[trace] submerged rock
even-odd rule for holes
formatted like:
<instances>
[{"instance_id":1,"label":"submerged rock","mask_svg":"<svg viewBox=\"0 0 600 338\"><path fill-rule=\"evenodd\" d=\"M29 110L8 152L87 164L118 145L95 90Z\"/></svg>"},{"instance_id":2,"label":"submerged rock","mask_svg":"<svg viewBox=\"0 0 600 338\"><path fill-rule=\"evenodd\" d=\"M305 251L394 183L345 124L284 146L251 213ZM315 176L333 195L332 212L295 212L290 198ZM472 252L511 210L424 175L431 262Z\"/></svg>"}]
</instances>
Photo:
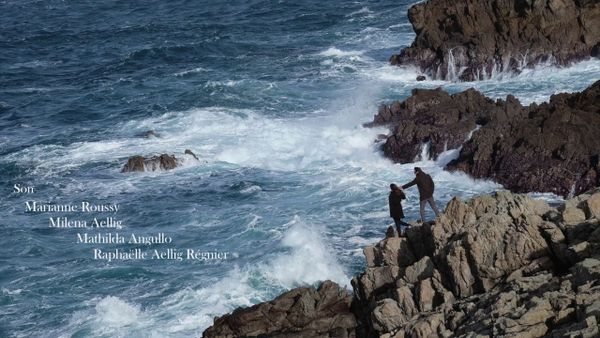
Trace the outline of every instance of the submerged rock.
<instances>
[{"instance_id":1,"label":"submerged rock","mask_svg":"<svg viewBox=\"0 0 600 338\"><path fill-rule=\"evenodd\" d=\"M136 134L137 137L144 138L157 138L161 136L156 132L153 130L150 130Z\"/></svg>"},{"instance_id":2,"label":"submerged rock","mask_svg":"<svg viewBox=\"0 0 600 338\"><path fill-rule=\"evenodd\" d=\"M463 80L473 80L484 79L497 72L516 71L524 67L529 67L541 62L551 62L558 65L566 65L571 62L598 55L600 43L600 1L562 0L476 0L472 1L430 0L416 4L409 9L408 17L417 36L411 46L392 56L390 62L395 65L417 65L423 72L436 79Z\"/></svg>"},{"instance_id":3,"label":"submerged rock","mask_svg":"<svg viewBox=\"0 0 600 338\"><path fill-rule=\"evenodd\" d=\"M134 156L129 158L128 161L122 169L121 172L137 172L165 170L170 170L175 168L179 165L179 161L174 155L162 154L162 155L146 158L142 156Z\"/></svg>"},{"instance_id":4,"label":"submerged rock","mask_svg":"<svg viewBox=\"0 0 600 338\"><path fill-rule=\"evenodd\" d=\"M517 192L551 192L561 195L578 194L599 185L600 127L600 80L580 93L553 95L548 103L523 107L515 97L509 95L505 100L492 100L473 89L451 95L439 89L415 89L410 97L401 102L395 102L388 106L381 106L378 113L367 126L389 125L392 131L382 147L385 156L397 162L410 163L422 156L435 159L446 150L457 149L455 160L448 159L447 169L464 171L478 178L491 178L511 190Z\"/></svg>"},{"instance_id":5,"label":"submerged rock","mask_svg":"<svg viewBox=\"0 0 600 338\"><path fill-rule=\"evenodd\" d=\"M129 158L127 162L122 169L121 172L125 172L164 171L173 169L181 165L185 159L179 158L174 155L162 154L157 156L153 156L148 158L138 155ZM199 159L194 152L187 148L184 152L184 156L188 155L192 157L194 160L199 161Z\"/></svg>"}]
</instances>

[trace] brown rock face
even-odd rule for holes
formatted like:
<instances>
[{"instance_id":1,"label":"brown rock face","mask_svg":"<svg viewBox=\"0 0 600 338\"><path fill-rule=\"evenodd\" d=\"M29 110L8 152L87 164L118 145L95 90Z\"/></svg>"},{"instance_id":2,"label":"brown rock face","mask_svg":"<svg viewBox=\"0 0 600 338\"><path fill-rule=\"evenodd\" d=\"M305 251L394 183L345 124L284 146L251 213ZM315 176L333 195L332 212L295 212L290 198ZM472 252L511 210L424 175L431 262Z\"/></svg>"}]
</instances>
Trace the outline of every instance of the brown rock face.
<instances>
[{"instance_id":1,"label":"brown rock face","mask_svg":"<svg viewBox=\"0 0 600 338\"><path fill-rule=\"evenodd\" d=\"M382 146L384 155L397 162L406 163L413 162L419 155L425 144L429 145L429 157L435 159L446 149L460 149L459 156L447 165L448 170L462 170L478 178L491 178L514 192L551 192L561 195L578 194L599 185L600 127L600 80L580 93L553 95L548 103L523 107L515 97L509 96L504 100L492 101L473 89L451 95L441 90L414 90L411 97L402 102L395 102L388 106L381 106L373 122L367 125L390 125L392 131Z\"/></svg>"},{"instance_id":2,"label":"brown rock face","mask_svg":"<svg viewBox=\"0 0 600 338\"><path fill-rule=\"evenodd\" d=\"M599 173L600 137L592 135L600 135L600 80L581 93L553 95L549 102L528 107L528 114L521 119L514 119L510 122L492 119L484 128L474 134L471 140L462 147L459 158L446 167L451 170L462 170L478 178L489 177L504 185L508 189L518 192L526 192L533 191L550 192L565 196L572 194L577 195L599 185Z\"/></svg>"},{"instance_id":3,"label":"brown rock face","mask_svg":"<svg viewBox=\"0 0 600 338\"><path fill-rule=\"evenodd\" d=\"M391 56L391 63L398 65L416 65L433 79L472 80L484 79L496 72L515 71L547 60L559 65L565 65L571 62L598 55L600 47L600 2L592 0L473 0L463 1L441 0L429 0L412 6L407 13L416 35L414 42L399 54Z\"/></svg>"},{"instance_id":4,"label":"brown rock face","mask_svg":"<svg viewBox=\"0 0 600 338\"><path fill-rule=\"evenodd\" d=\"M150 158L146 158L142 156L134 156L129 158L128 161L122 169L121 172L136 172L164 170L168 170L176 168L178 165L178 159L173 155L163 154L158 156L154 156Z\"/></svg>"},{"instance_id":5,"label":"brown rock face","mask_svg":"<svg viewBox=\"0 0 600 338\"><path fill-rule=\"evenodd\" d=\"M427 142L429 146L428 157L434 158L445 150L458 148L467 141L470 133L476 129L478 125L485 124L492 119L506 121L524 116L524 109L514 97L509 96L506 101L500 101L495 102L472 88L463 92L451 95L439 88L434 90L424 89L414 89L411 96L404 101L381 106L373 122L364 126L388 125L392 126L392 134L387 138L383 147L384 155L397 162L406 163L413 162L421 153L421 149Z\"/></svg>"},{"instance_id":6,"label":"brown rock face","mask_svg":"<svg viewBox=\"0 0 600 338\"><path fill-rule=\"evenodd\" d=\"M215 319L214 325L205 330L202 337L209 338L260 337L296 338L309 337L335 338L355 337L356 320L350 309L351 298L346 291L331 281L325 281L317 290L313 288L297 288L283 294L271 301L258 304L249 308L239 309L230 314Z\"/></svg>"}]
</instances>

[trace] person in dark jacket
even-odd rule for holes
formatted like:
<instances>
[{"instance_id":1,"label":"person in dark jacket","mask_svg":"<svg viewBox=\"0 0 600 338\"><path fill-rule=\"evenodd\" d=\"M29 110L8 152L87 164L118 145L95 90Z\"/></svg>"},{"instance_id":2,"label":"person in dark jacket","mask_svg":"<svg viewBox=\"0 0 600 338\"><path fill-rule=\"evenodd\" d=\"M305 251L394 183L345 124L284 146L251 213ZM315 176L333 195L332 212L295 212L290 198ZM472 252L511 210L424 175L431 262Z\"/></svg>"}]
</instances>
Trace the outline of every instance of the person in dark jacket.
<instances>
[{"instance_id":1,"label":"person in dark jacket","mask_svg":"<svg viewBox=\"0 0 600 338\"><path fill-rule=\"evenodd\" d=\"M431 176L422 171L422 169L416 166L414 169L415 179L407 184L403 185L402 188L405 189L410 187L416 184L419 191L420 199L420 208L421 222L425 222L425 206L428 202L435 213L436 217L439 216L439 211L434 200L433 195L435 186Z\"/></svg>"},{"instance_id":2,"label":"person in dark jacket","mask_svg":"<svg viewBox=\"0 0 600 338\"><path fill-rule=\"evenodd\" d=\"M393 218L396 227L399 235L403 233L402 228L410 225L401 220L405 217L404 215L402 205L402 200L406 199L404 192L395 184L390 184L390 192L388 200L389 200L390 217Z\"/></svg>"}]
</instances>

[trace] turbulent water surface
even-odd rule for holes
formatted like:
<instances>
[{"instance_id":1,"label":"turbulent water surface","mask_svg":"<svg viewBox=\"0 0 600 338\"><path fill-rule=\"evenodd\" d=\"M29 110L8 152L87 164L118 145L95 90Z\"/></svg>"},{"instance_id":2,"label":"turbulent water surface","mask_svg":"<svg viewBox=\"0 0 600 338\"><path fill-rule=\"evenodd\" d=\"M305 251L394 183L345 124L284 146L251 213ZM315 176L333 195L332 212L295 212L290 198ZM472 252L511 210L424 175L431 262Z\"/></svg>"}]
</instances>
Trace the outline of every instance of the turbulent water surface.
<instances>
[{"instance_id":1,"label":"turbulent water surface","mask_svg":"<svg viewBox=\"0 0 600 338\"><path fill-rule=\"evenodd\" d=\"M593 82L600 71L599 61L586 61L562 70L544 65L517 75L500 74L478 83L416 82L417 71L388 66L387 58L415 38L405 13L411 1L226 1L0 1L0 174L3 192L0 196L0 337L198 337L217 315L270 298L287 289L329 278L347 286L352 275L364 267L361 247L380 238L390 222L387 207L388 183L405 183L412 177L412 165L395 165L383 158L373 140L385 129L363 129L360 124L370 121L380 103L407 97L413 87L443 87L453 92L474 87L495 98L513 94L526 103L547 100L553 92L581 90ZM54 203L89 201L120 204L117 217L125 223L124 233L152 234L163 232L173 238L173 244L158 246L230 251L231 259L218 262L182 261L107 262L92 259L90 245L76 244L75 229L49 229L48 215L25 213L24 202L29 199ZM438 162L417 159L437 182L436 198L442 206L454 195L465 197L501 188L496 184L442 171ZM181 168L166 172L124 174L119 171L129 156L182 152L188 148L196 152L201 161L187 160ZM35 185L34 197L11 193L14 183ZM417 218L417 197L414 187L405 206L409 218ZM135 136L152 129L161 137L146 139Z\"/></svg>"}]
</instances>

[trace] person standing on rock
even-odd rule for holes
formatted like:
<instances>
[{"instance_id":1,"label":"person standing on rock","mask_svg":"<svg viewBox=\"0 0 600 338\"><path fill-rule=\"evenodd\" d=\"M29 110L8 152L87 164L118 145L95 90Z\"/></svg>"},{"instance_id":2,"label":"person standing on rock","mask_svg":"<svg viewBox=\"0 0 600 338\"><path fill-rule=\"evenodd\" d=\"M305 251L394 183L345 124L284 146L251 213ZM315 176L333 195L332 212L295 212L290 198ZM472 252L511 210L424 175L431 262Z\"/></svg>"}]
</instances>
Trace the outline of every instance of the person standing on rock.
<instances>
[{"instance_id":1,"label":"person standing on rock","mask_svg":"<svg viewBox=\"0 0 600 338\"><path fill-rule=\"evenodd\" d=\"M434 190L435 186L431 176L422 171L422 169L416 166L414 169L415 176L414 180L402 186L403 189L406 189L414 185L417 185L419 191L420 199L420 210L421 222L425 223L425 206L428 202L434 212L436 216L439 216L439 211L433 197Z\"/></svg>"},{"instance_id":2,"label":"person standing on rock","mask_svg":"<svg viewBox=\"0 0 600 338\"><path fill-rule=\"evenodd\" d=\"M403 232L403 228L409 226L409 224L402 221L405 216L404 216L402 204L402 200L406 199L404 192L395 184L390 184L390 192L388 200L389 200L390 217L394 220L398 235L401 235Z\"/></svg>"}]
</instances>

